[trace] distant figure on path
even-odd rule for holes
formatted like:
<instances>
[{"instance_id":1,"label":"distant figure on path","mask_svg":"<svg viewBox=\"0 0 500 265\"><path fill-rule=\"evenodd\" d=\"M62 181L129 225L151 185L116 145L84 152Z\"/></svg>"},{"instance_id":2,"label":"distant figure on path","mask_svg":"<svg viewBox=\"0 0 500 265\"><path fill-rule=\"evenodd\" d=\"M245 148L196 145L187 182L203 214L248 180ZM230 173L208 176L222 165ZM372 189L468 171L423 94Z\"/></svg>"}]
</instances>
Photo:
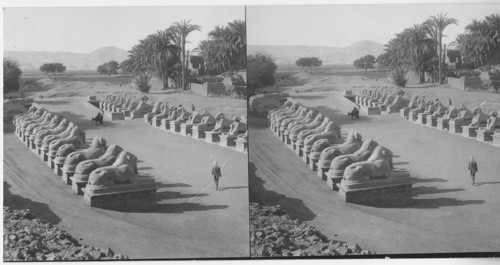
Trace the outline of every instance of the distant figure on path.
<instances>
[{"instance_id":1,"label":"distant figure on path","mask_svg":"<svg viewBox=\"0 0 500 265\"><path fill-rule=\"evenodd\" d=\"M478 171L478 167L477 163L474 159L473 156L471 156L468 168L470 172L470 175L472 179L472 184L474 187L475 183L475 175Z\"/></svg>"},{"instance_id":2,"label":"distant figure on path","mask_svg":"<svg viewBox=\"0 0 500 265\"><path fill-rule=\"evenodd\" d=\"M194 112L195 111L195 107L193 103L192 105L192 111Z\"/></svg>"},{"instance_id":3,"label":"distant figure on path","mask_svg":"<svg viewBox=\"0 0 500 265\"><path fill-rule=\"evenodd\" d=\"M214 167L212 169L212 173L214 180L215 186L217 191L218 189L219 178L221 177L221 170L219 166L217 165L217 161L214 162Z\"/></svg>"},{"instance_id":4,"label":"distant figure on path","mask_svg":"<svg viewBox=\"0 0 500 265\"><path fill-rule=\"evenodd\" d=\"M450 107L452 105L452 101L450 97L448 101L449 101L449 105Z\"/></svg>"}]
</instances>

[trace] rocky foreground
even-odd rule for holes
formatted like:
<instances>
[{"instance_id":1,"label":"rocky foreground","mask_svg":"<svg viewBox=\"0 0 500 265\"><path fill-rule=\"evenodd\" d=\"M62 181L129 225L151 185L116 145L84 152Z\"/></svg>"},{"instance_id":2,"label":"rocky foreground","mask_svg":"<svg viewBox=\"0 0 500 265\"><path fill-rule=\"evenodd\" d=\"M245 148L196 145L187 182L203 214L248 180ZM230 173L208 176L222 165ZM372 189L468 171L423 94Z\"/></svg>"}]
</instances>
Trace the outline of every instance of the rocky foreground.
<instances>
[{"instance_id":1,"label":"rocky foreground","mask_svg":"<svg viewBox=\"0 0 500 265\"><path fill-rule=\"evenodd\" d=\"M350 244L334 240L329 240L320 232L313 227L299 220L293 219L282 209L278 206L262 206L256 203L251 203L250 208L250 230L251 252L251 257L282 257L305 256L327 256L350 255L372 255L376 253L368 250L363 250L356 244Z\"/></svg>"},{"instance_id":2,"label":"rocky foreground","mask_svg":"<svg viewBox=\"0 0 500 265\"><path fill-rule=\"evenodd\" d=\"M3 257L3 261L49 261L72 260L124 260L129 258L121 254L116 254L109 248L103 250L90 246L82 245L74 238L66 232L49 223L44 223L28 210L12 210L8 207L4 206L3 211L4 222L3 233L4 244Z\"/></svg>"}]
</instances>

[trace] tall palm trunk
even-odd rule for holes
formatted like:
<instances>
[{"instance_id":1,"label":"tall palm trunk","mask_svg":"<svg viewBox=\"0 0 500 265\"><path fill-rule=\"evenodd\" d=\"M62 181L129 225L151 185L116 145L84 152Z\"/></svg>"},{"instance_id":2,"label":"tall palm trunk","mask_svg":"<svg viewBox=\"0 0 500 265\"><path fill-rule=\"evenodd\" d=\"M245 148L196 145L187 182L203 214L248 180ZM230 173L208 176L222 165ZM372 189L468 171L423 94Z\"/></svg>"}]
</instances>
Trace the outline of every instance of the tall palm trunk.
<instances>
[{"instance_id":1,"label":"tall palm trunk","mask_svg":"<svg viewBox=\"0 0 500 265\"><path fill-rule=\"evenodd\" d=\"M438 81L440 85L442 82L442 61L441 63L442 57L442 33L440 30L438 33L438 39L439 37L438 43L439 47L438 48L439 52L438 69Z\"/></svg>"},{"instance_id":2,"label":"tall palm trunk","mask_svg":"<svg viewBox=\"0 0 500 265\"><path fill-rule=\"evenodd\" d=\"M185 66L186 68L185 61L185 42L184 37L186 36L183 36L182 45L182 64L181 79L182 77L181 83L182 89L185 90L186 86L186 77Z\"/></svg>"}]
</instances>

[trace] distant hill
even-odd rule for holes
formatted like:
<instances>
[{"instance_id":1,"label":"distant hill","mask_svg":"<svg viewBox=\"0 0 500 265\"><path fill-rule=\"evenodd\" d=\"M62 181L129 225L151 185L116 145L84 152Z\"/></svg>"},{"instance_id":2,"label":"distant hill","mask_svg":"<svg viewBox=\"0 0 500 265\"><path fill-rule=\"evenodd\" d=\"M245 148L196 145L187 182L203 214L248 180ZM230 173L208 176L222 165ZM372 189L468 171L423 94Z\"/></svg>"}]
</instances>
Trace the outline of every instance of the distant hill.
<instances>
[{"instance_id":1,"label":"distant hill","mask_svg":"<svg viewBox=\"0 0 500 265\"><path fill-rule=\"evenodd\" d=\"M12 58L18 62L22 70L36 70L45 63L59 62L64 64L68 70L95 70L100 65L106 62L113 60L120 62L126 59L128 55L127 51L114 47L107 46L109 47L102 47L90 53L53 52L39 51L4 51L4 58Z\"/></svg>"},{"instance_id":2,"label":"distant hill","mask_svg":"<svg viewBox=\"0 0 500 265\"><path fill-rule=\"evenodd\" d=\"M294 64L296 60L302 57L317 57L323 61L323 64L346 64L351 65L357 59L363 56L370 54L376 57L382 53L383 53L384 49L383 45L372 41L367 40L357 42L347 47L340 48L338 47L316 46L288 45L248 45L247 50L248 54L254 54L257 52L263 52L269 54L274 58L276 63L280 65L285 64Z\"/></svg>"}]
</instances>

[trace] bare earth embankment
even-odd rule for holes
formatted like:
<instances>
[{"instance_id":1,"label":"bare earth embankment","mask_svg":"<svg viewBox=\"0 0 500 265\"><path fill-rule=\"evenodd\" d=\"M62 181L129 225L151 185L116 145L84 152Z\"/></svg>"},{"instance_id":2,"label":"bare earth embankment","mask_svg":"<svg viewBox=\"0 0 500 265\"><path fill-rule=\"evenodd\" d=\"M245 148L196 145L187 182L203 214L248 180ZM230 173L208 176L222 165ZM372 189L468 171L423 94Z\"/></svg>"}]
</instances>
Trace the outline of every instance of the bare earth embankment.
<instances>
[{"instance_id":1,"label":"bare earth embankment","mask_svg":"<svg viewBox=\"0 0 500 265\"><path fill-rule=\"evenodd\" d=\"M249 154L250 201L264 205L280 205L290 216L315 227L328 237L359 244L360 248L373 250L380 254L488 252L498 251L500 230L496 223L500 216L497 210L500 199L500 166L498 162L500 148L439 130L416 125L400 118L399 114L363 116L358 120L351 120L346 114L355 104L341 97L341 90L352 90L355 94L364 89L397 89L386 80L361 76L309 76L299 74L288 77L282 82L290 85L280 87L280 92L289 92L291 97L309 108L316 109L342 126L343 136L351 129L357 130L365 139L375 139L378 143L394 152L394 167L409 171L414 183L412 192L414 200L412 206L401 208L379 208L345 203L341 201L336 192L329 189L323 181L270 131L265 117L250 115L250 135L251 143ZM451 97L454 105L463 104L471 107L483 102L483 110L499 109L500 95L488 93L464 92L448 86L410 85L405 90L408 94L421 93L433 100L437 97L444 103ZM480 166L476 186L472 186L467 167L469 155L474 155Z\"/></svg>"}]
</instances>

